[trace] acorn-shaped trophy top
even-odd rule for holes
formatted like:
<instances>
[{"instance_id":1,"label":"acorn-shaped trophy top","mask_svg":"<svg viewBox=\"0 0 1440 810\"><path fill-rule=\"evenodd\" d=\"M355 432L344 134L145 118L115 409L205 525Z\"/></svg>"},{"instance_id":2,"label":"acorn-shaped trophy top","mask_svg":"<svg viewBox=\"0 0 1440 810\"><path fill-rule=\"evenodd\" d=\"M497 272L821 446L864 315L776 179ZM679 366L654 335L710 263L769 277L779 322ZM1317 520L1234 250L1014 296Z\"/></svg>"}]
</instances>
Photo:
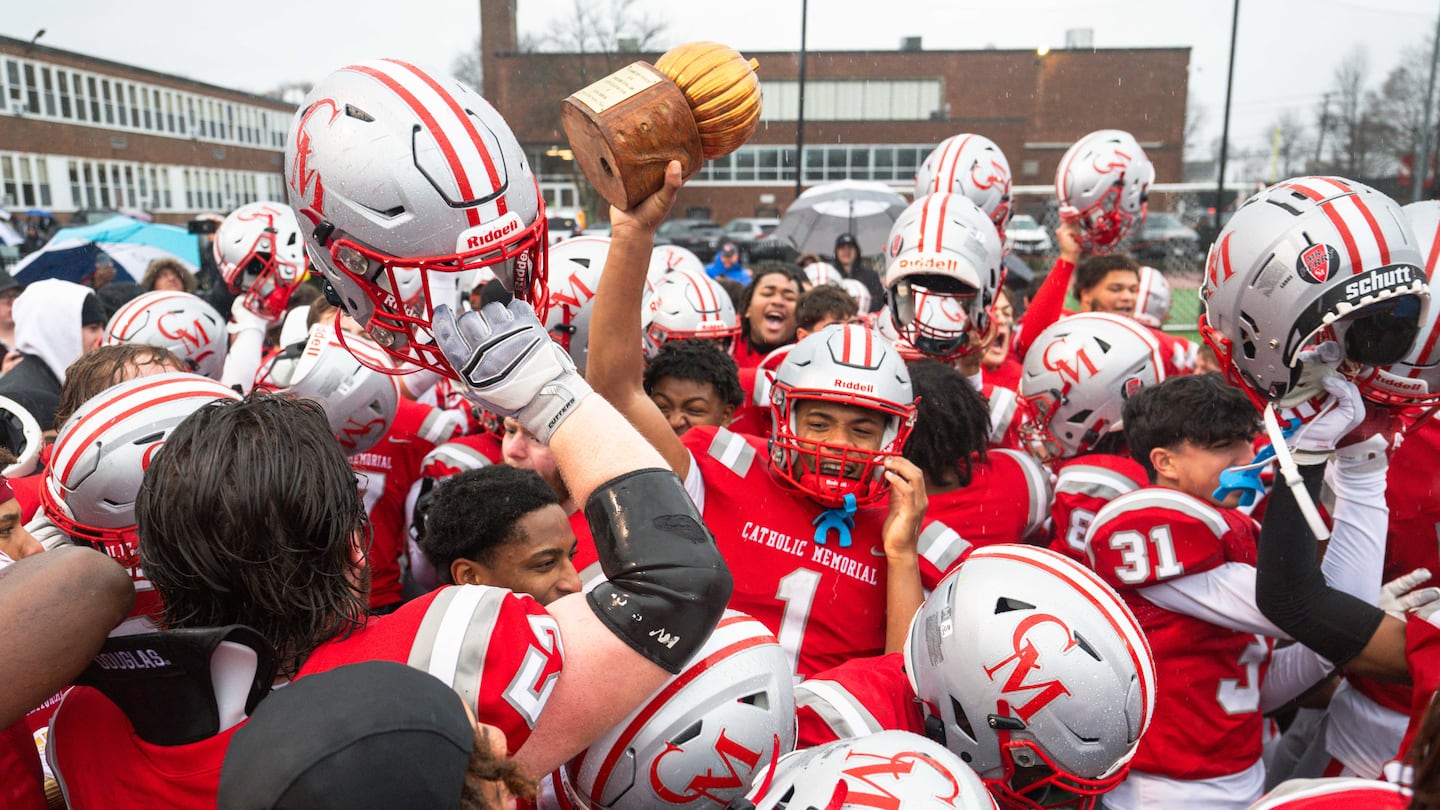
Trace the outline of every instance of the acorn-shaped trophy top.
<instances>
[{"instance_id":1,"label":"acorn-shaped trophy top","mask_svg":"<svg viewBox=\"0 0 1440 810\"><path fill-rule=\"evenodd\" d=\"M663 54L654 65L680 88L691 108L700 137L703 157L708 160L728 154L746 142L757 128L761 111L761 91L756 71L759 62L744 57L734 49L718 43L701 41L678 46Z\"/></svg>"}]
</instances>

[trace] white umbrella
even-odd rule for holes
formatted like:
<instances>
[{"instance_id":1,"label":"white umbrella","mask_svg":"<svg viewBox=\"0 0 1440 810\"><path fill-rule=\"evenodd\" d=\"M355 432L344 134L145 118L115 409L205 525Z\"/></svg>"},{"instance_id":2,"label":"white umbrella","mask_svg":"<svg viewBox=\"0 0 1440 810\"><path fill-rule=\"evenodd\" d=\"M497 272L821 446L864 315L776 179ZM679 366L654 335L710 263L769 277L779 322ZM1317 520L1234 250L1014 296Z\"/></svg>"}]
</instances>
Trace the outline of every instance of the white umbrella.
<instances>
[{"instance_id":1,"label":"white umbrella","mask_svg":"<svg viewBox=\"0 0 1440 810\"><path fill-rule=\"evenodd\" d=\"M907 199L883 183L870 181L839 181L815 186L802 193L786 211L774 234L775 238L786 241L802 253L832 254L837 237L848 232L855 237L863 252L878 253L882 251L892 225L908 205Z\"/></svg>"}]
</instances>

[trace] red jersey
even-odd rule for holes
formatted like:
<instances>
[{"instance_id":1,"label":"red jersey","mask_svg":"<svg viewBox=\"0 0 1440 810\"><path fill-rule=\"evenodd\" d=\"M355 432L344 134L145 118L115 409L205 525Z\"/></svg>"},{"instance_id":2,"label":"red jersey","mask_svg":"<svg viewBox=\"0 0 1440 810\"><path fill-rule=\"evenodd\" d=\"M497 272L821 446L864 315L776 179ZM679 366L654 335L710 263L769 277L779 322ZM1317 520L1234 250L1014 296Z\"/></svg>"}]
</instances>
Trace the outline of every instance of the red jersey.
<instances>
[{"instance_id":1,"label":"red jersey","mask_svg":"<svg viewBox=\"0 0 1440 810\"><path fill-rule=\"evenodd\" d=\"M1153 605L1141 592L1145 587L1205 572L1230 561L1254 565L1259 527L1247 516L1234 509L1220 509L1184 493L1163 487L1146 487L1119 497L1097 512L1086 539L1092 569L1121 594L1147 634L1156 664L1156 700L1152 725L1141 740L1132 763L1135 770L1179 780L1200 780L1234 774L1253 766L1261 755L1263 717L1259 711L1260 689L1270 654L1270 639L1225 628Z\"/></svg>"},{"instance_id":2,"label":"red jersey","mask_svg":"<svg viewBox=\"0 0 1440 810\"><path fill-rule=\"evenodd\" d=\"M372 527L372 542L368 556L371 575L370 606L376 608L395 604L401 600L401 569L408 542L407 500L412 484L421 477L422 459L436 445L453 437L455 424L437 409L402 397L399 401L395 419L389 431L368 451L351 456L350 461L360 483L361 493Z\"/></svg>"},{"instance_id":3,"label":"red jersey","mask_svg":"<svg viewBox=\"0 0 1440 810\"><path fill-rule=\"evenodd\" d=\"M831 668L855 657L879 655L884 650L886 561L881 532L889 508L885 502L860 507L853 516L852 543L844 548L833 532L817 543L816 519L827 510L801 494L785 487L770 475L766 440L709 426L693 428L681 436L704 485L702 514L734 576L735 586L729 607L753 616L774 633L802 677Z\"/></svg>"},{"instance_id":4,"label":"red jersey","mask_svg":"<svg viewBox=\"0 0 1440 810\"><path fill-rule=\"evenodd\" d=\"M588 586L593 582L599 581L603 576L591 531L582 508L568 515L571 529L576 537L576 555L571 559L583 585Z\"/></svg>"},{"instance_id":5,"label":"red jersey","mask_svg":"<svg viewBox=\"0 0 1440 810\"><path fill-rule=\"evenodd\" d=\"M44 779L36 746L30 730L23 721L18 721L0 732L0 806L17 810L44 810L47 806L44 787Z\"/></svg>"},{"instance_id":6,"label":"red jersey","mask_svg":"<svg viewBox=\"0 0 1440 810\"><path fill-rule=\"evenodd\" d=\"M983 380L986 385L992 385L1009 389L1013 391L1018 390L1023 371L1023 363L1013 352L1009 352L997 367L992 369L987 367L983 369Z\"/></svg>"},{"instance_id":7,"label":"red jersey","mask_svg":"<svg viewBox=\"0 0 1440 810\"><path fill-rule=\"evenodd\" d=\"M506 736L510 752L518 750L528 738L563 666L563 651L557 623L535 600L496 587L468 585L443 587L408 602L391 615L370 617L363 629L319 646L308 658L298 674L302 677L353 663L376 660L396 661L428 672L454 688L483 722L498 727Z\"/></svg>"},{"instance_id":8,"label":"red jersey","mask_svg":"<svg viewBox=\"0 0 1440 810\"><path fill-rule=\"evenodd\" d=\"M1364 807L1368 810L1404 810L1410 805L1411 793L1407 788L1392 783L1356 778L1326 778L1322 779L1294 779L1281 784L1252 806L1251 810L1351 810Z\"/></svg>"},{"instance_id":9,"label":"red jersey","mask_svg":"<svg viewBox=\"0 0 1440 810\"><path fill-rule=\"evenodd\" d=\"M1199 345L1187 339L1152 327L1148 327L1160 346L1160 352L1166 378L1194 373Z\"/></svg>"},{"instance_id":10,"label":"red jersey","mask_svg":"<svg viewBox=\"0 0 1440 810\"><path fill-rule=\"evenodd\" d=\"M987 379L982 385L979 393L987 401L989 417L988 443L991 447L1015 450L1022 449L1019 431L1021 421L1018 394L1014 389L993 384Z\"/></svg>"},{"instance_id":11,"label":"red jersey","mask_svg":"<svg viewBox=\"0 0 1440 810\"><path fill-rule=\"evenodd\" d=\"M742 377L747 369L752 370L762 362L769 351L755 348L742 336L737 336L733 342L732 353Z\"/></svg>"},{"instance_id":12,"label":"red jersey","mask_svg":"<svg viewBox=\"0 0 1440 810\"><path fill-rule=\"evenodd\" d=\"M1041 529L1048 515L1050 496L1048 473L1026 453L1010 450L991 450L985 462L973 461L970 485L930 496L919 541L920 570L924 587L929 591L973 548L1001 543L1021 543Z\"/></svg>"},{"instance_id":13,"label":"red jersey","mask_svg":"<svg viewBox=\"0 0 1440 810\"><path fill-rule=\"evenodd\" d=\"M1117 497L1148 485L1148 477L1143 467L1131 457L1100 453L1092 453L1058 462L1053 501L1050 511L1051 522L1049 548L1084 564L1089 564L1086 554L1085 539L1087 530L1099 510Z\"/></svg>"},{"instance_id":14,"label":"red jersey","mask_svg":"<svg viewBox=\"0 0 1440 810\"><path fill-rule=\"evenodd\" d=\"M739 377L744 397L742 403L737 409L729 427L732 431L768 438L772 429L772 419L770 405L771 376L780 367L793 344L788 344L772 351L754 366L740 369Z\"/></svg>"},{"instance_id":15,"label":"red jersey","mask_svg":"<svg viewBox=\"0 0 1440 810\"><path fill-rule=\"evenodd\" d=\"M887 730L903 730L924 736L924 720L919 703L904 671L904 661L901 652L881 656L854 659L803 681L795 689L796 712L798 724L797 749L813 747L844 738L862 736Z\"/></svg>"}]
</instances>

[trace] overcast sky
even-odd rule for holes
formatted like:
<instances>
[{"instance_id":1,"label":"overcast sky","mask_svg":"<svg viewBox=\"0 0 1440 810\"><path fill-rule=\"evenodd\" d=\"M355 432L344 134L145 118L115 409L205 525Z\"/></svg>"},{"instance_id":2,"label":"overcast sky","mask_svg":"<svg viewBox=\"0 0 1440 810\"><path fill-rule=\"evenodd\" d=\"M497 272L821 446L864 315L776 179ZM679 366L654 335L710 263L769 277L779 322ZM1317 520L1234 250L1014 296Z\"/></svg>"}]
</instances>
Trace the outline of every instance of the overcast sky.
<instances>
[{"instance_id":1,"label":"overcast sky","mask_svg":"<svg viewBox=\"0 0 1440 810\"><path fill-rule=\"evenodd\" d=\"M195 3L190 0L49 0L15 1L0 13L0 33L24 40L45 28L40 43L239 89L261 92L290 81L313 81L352 60L394 55L447 69L460 51L474 48L479 30L478 0L290 0L284 3ZM926 49L1062 47L1067 28L1092 28L1096 47L1191 46L1191 94L1205 107L1205 132L1218 138L1222 114L1232 6L1229 0L998 0L987 2L898 0L813 0L809 4L808 47L813 50L894 49L903 36L921 35ZM1400 50L1423 43L1434 29L1440 0L1241 0L1231 138L1242 150L1270 142L1266 127L1282 108L1295 107L1306 121L1332 79L1336 65L1357 45L1368 50L1372 86L1398 62ZM668 22L661 46L708 38L745 50L793 50L799 48L800 0L725 0L718 2L635 0L639 8ZM573 0L519 0L520 32L541 32L573 7Z\"/></svg>"}]
</instances>

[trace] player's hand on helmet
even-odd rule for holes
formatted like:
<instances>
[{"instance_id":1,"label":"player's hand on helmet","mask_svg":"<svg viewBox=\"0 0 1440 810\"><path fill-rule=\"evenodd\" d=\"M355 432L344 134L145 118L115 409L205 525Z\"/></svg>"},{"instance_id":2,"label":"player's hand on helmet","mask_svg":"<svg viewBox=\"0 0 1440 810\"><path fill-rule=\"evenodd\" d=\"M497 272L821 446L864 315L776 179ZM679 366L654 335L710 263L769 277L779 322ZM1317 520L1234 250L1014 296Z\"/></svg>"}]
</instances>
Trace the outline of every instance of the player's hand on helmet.
<instances>
[{"instance_id":1,"label":"player's hand on helmet","mask_svg":"<svg viewBox=\"0 0 1440 810\"><path fill-rule=\"evenodd\" d=\"M565 350L552 340L528 304L517 299L505 305L494 301L478 311L467 311L458 318L447 304L436 307L432 322L435 341L467 390L467 397L489 411L514 418L541 441L548 443L556 429L592 391Z\"/></svg>"},{"instance_id":2,"label":"player's hand on helmet","mask_svg":"<svg viewBox=\"0 0 1440 810\"><path fill-rule=\"evenodd\" d=\"M227 330L232 335L249 330L264 332L280 320L277 316L276 320L269 320L254 312L244 305L244 295L234 298L231 307L231 318Z\"/></svg>"},{"instance_id":3,"label":"player's hand on helmet","mask_svg":"<svg viewBox=\"0 0 1440 810\"><path fill-rule=\"evenodd\" d=\"M919 536L928 501L923 472L913 463L901 456L893 456L885 460L884 476L889 485L889 512L882 529L882 538L886 555L891 559L909 558L917 554Z\"/></svg>"},{"instance_id":4,"label":"player's hand on helmet","mask_svg":"<svg viewBox=\"0 0 1440 810\"><path fill-rule=\"evenodd\" d=\"M73 544L71 537L51 522L42 510L37 510L36 514L23 528L46 550Z\"/></svg>"},{"instance_id":5,"label":"player's hand on helmet","mask_svg":"<svg viewBox=\"0 0 1440 810\"><path fill-rule=\"evenodd\" d=\"M683 183L681 167L679 161L673 160L667 165L664 183L660 189L628 210L622 210L612 206L610 210L612 233L617 236L626 231L644 234L649 237L653 237L655 231L668 216L679 189Z\"/></svg>"},{"instance_id":6,"label":"player's hand on helmet","mask_svg":"<svg viewBox=\"0 0 1440 810\"><path fill-rule=\"evenodd\" d=\"M1078 223L1069 220L1055 229L1055 234L1061 258L1073 264L1077 264L1083 254L1080 240L1080 227Z\"/></svg>"},{"instance_id":7,"label":"player's hand on helmet","mask_svg":"<svg viewBox=\"0 0 1440 810\"><path fill-rule=\"evenodd\" d=\"M1364 421L1366 414L1365 403L1354 383L1336 374L1328 374L1319 381L1326 394L1320 405L1318 414L1305 424L1296 435L1293 451L1297 463L1302 465L1321 463L1329 458L1342 440Z\"/></svg>"},{"instance_id":8,"label":"player's hand on helmet","mask_svg":"<svg viewBox=\"0 0 1440 810\"><path fill-rule=\"evenodd\" d=\"M1424 568L1418 568L1386 583L1382 587L1378 603L1379 607L1391 615L1403 620L1406 613L1436 602L1440 600L1440 587L1416 588L1421 584L1429 580L1432 572Z\"/></svg>"}]
</instances>

